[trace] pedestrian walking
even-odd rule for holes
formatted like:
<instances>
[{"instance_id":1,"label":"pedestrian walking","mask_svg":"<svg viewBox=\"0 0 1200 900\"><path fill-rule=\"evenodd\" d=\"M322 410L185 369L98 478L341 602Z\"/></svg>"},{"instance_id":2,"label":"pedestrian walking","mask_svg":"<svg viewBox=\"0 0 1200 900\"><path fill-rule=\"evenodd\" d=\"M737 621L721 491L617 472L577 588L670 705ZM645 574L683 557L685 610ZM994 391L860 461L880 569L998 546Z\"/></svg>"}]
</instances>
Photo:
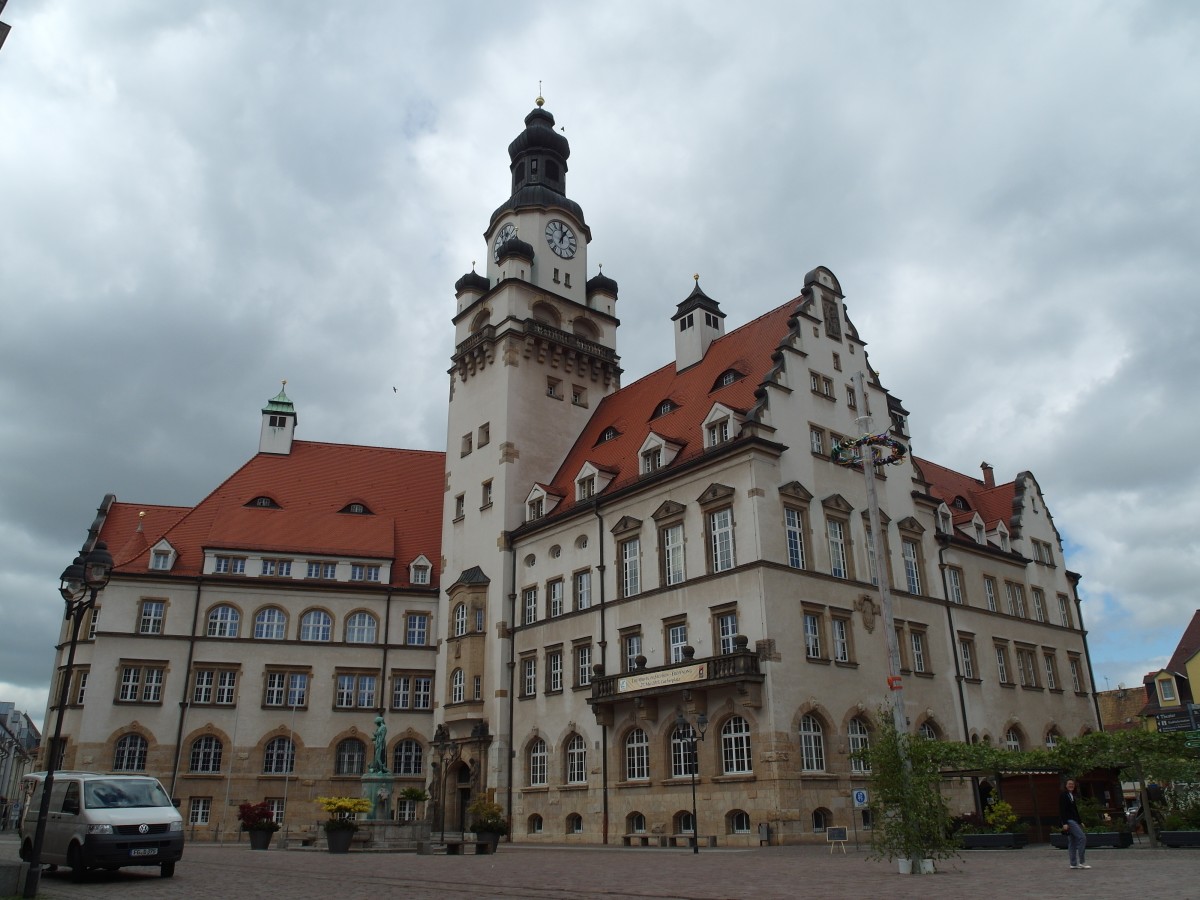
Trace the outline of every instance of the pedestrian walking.
<instances>
[{"instance_id":1,"label":"pedestrian walking","mask_svg":"<svg viewBox=\"0 0 1200 900\"><path fill-rule=\"evenodd\" d=\"M1079 870L1092 868L1085 863L1086 835L1081 824L1077 801L1076 783L1074 779L1068 779L1064 790L1060 795L1060 817L1062 821L1062 830L1067 836L1069 865L1071 869Z\"/></svg>"}]
</instances>

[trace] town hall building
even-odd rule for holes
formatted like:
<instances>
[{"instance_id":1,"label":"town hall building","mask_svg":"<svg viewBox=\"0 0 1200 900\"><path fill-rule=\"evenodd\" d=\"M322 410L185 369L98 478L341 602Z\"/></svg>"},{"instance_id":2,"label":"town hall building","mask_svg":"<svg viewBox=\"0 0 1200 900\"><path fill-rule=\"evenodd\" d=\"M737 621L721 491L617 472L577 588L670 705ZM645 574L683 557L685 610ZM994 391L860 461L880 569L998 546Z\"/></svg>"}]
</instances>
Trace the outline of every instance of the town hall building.
<instances>
[{"instance_id":1,"label":"town hall building","mask_svg":"<svg viewBox=\"0 0 1200 900\"><path fill-rule=\"evenodd\" d=\"M761 824L780 842L823 840L827 826L872 824L851 798L870 776L853 752L869 745L888 695L888 644L877 570L891 588L908 727L932 740L982 741L1028 750L1099 727L1076 583L1036 478L1027 470L1000 484L986 462L976 478L908 453L908 413L872 368L834 272L816 265L797 291L737 328L699 284L660 320L675 349L658 369L626 385L621 381L618 283L587 265L591 228L567 189L569 144L540 100L509 147L512 192L486 223L487 269L456 282L447 435L444 453L301 441L296 403L282 389L262 410L259 452L194 507L163 507L105 498L88 539L105 541L117 565L86 628L71 681L61 760L69 768L152 773L180 800L189 832L199 840L233 832L237 803L267 799L291 829L320 819L315 796L356 793L370 756L374 716L384 716L395 817L465 828L467 804L483 793L505 808L514 841L617 843L636 835L713 835L719 845L756 845ZM843 443L868 431L897 446L896 464L875 469L879 530L873 533L862 466L837 461ZM427 803L400 798L404 786L427 789Z\"/></svg>"}]
</instances>

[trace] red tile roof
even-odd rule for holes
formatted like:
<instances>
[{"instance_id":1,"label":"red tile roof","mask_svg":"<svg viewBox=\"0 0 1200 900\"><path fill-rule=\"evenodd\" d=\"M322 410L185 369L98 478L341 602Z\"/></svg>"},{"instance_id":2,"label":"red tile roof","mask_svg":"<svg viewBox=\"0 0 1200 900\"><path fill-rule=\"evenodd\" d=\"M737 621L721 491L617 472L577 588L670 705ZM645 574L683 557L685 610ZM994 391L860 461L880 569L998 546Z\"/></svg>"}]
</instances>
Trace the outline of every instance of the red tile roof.
<instances>
[{"instance_id":1,"label":"red tile roof","mask_svg":"<svg viewBox=\"0 0 1200 900\"><path fill-rule=\"evenodd\" d=\"M603 399L546 490L565 498L552 513L556 515L569 509L575 504L575 477L589 460L602 471L616 473L604 492L608 494L639 479L640 449L651 431L667 441L683 446L670 465L674 466L703 454L702 423L716 402L742 415L755 405L754 393L773 366L771 355L789 334L788 321L803 301L798 297L712 342L701 361L679 373L672 362ZM718 377L730 368L744 376L723 387L714 386ZM664 415L656 416L661 402L669 398L677 407ZM618 436L602 443L596 443L610 425L618 432Z\"/></svg>"},{"instance_id":2,"label":"red tile roof","mask_svg":"<svg viewBox=\"0 0 1200 900\"><path fill-rule=\"evenodd\" d=\"M193 576L201 573L205 548L393 560L392 585L409 585L409 563L423 554L433 566L431 582L437 584L440 549L445 453L295 441L289 455L258 453L194 508L141 506L114 502L100 534L112 549L118 571L147 572L148 550L165 537L179 555L171 574ZM259 496L269 496L280 508L246 507ZM372 514L361 515L339 512L351 503L362 503ZM140 511L145 511L140 534L137 529Z\"/></svg>"},{"instance_id":3,"label":"red tile roof","mask_svg":"<svg viewBox=\"0 0 1200 900\"><path fill-rule=\"evenodd\" d=\"M1183 673L1187 662L1200 648L1200 609L1198 609L1184 632L1166 668L1173 673Z\"/></svg>"},{"instance_id":4,"label":"red tile roof","mask_svg":"<svg viewBox=\"0 0 1200 900\"><path fill-rule=\"evenodd\" d=\"M914 456L913 460L930 486L929 491L931 495L945 502L952 512L956 524L960 524L960 516L953 504L956 497L962 496L973 511L977 511L989 530L1000 520L1009 526L1013 511L1013 502L1016 491L1016 483L1012 482L989 488L983 481L944 467L925 459ZM961 519L970 519L969 514Z\"/></svg>"}]
</instances>

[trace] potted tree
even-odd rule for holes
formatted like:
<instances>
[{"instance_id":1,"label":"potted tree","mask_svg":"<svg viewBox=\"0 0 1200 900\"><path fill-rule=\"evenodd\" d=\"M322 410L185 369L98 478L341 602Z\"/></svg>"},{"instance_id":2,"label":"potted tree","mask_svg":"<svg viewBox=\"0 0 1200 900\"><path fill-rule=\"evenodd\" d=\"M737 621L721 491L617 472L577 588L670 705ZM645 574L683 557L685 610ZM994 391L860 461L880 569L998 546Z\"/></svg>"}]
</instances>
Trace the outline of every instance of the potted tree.
<instances>
[{"instance_id":1,"label":"potted tree","mask_svg":"<svg viewBox=\"0 0 1200 900\"><path fill-rule=\"evenodd\" d=\"M508 834L508 824L501 806L489 800L487 795L481 794L469 805L467 810L470 816L470 828L476 835L478 840L489 842L491 852L495 854L500 837Z\"/></svg>"},{"instance_id":2,"label":"potted tree","mask_svg":"<svg viewBox=\"0 0 1200 900\"><path fill-rule=\"evenodd\" d=\"M345 797L319 797L315 800L328 816L323 825L326 836L328 851L332 853L348 853L354 834L358 829L354 816L360 813L370 812L372 805L371 801L365 798Z\"/></svg>"},{"instance_id":3,"label":"potted tree","mask_svg":"<svg viewBox=\"0 0 1200 900\"><path fill-rule=\"evenodd\" d=\"M1165 816L1164 827L1158 834L1158 841L1167 847L1200 847L1200 799L1193 799L1189 802L1175 804Z\"/></svg>"},{"instance_id":4,"label":"potted tree","mask_svg":"<svg viewBox=\"0 0 1200 900\"><path fill-rule=\"evenodd\" d=\"M1019 849L1026 845L1028 838L1026 833L1012 831L1018 819L1011 805L1001 799L989 804L980 824L976 825L977 815L965 816L960 819L964 824L957 831L964 849Z\"/></svg>"},{"instance_id":5,"label":"potted tree","mask_svg":"<svg viewBox=\"0 0 1200 900\"><path fill-rule=\"evenodd\" d=\"M280 824L274 821L270 805L265 800L257 803L243 803L238 806L238 818L241 822L242 830L249 834L251 850L268 850L273 834L281 828Z\"/></svg>"}]
</instances>

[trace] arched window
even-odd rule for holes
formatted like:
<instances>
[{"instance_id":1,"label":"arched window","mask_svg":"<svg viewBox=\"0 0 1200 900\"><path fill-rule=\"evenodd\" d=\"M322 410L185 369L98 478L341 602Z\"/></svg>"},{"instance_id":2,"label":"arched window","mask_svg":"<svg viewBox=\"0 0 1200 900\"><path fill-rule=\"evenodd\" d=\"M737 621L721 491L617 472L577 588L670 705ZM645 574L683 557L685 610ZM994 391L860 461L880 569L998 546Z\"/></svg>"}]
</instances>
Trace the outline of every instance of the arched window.
<instances>
[{"instance_id":1,"label":"arched window","mask_svg":"<svg viewBox=\"0 0 1200 900\"><path fill-rule=\"evenodd\" d=\"M462 669L455 669L452 674L451 679L451 703L460 703L464 702L465 696L465 677Z\"/></svg>"},{"instance_id":2,"label":"arched window","mask_svg":"<svg viewBox=\"0 0 1200 900\"><path fill-rule=\"evenodd\" d=\"M918 730L919 735L928 740L938 740L938 733L934 725L928 720L923 722Z\"/></svg>"},{"instance_id":3,"label":"arched window","mask_svg":"<svg viewBox=\"0 0 1200 900\"><path fill-rule=\"evenodd\" d=\"M454 608L453 619L453 636L457 637L465 635L467 631L467 607L465 603L460 603Z\"/></svg>"},{"instance_id":4,"label":"arched window","mask_svg":"<svg viewBox=\"0 0 1200 900\"><path fill-rule=\"evenodd\" d=\"M1005 738L1005 749L1012 751L1020 751L1022 748L1022 742L1020 733L1016 728L1011 728L1006 731Z\"/></svg>"},{"instance_id":5,"label":"arched window","mask_svg":"<svg viewBox=\"0 0 1200 900\"><path fill-rule=\"evenodd\" d=\"M227 605L220 605L215 607L209 612L207 623L207 637L234 638L238 636L240 618L240 614L234 607Z\"/></svg>"},{"instance_id":6,"label":"arched window","mask_svg":"<svg viewBox=\"0 0 1200 900\"><path fill-rule=\"evenodd\" d=\"M422 774L423 760L423 749L421 744L413 739L406 739L397 743L393 752L393 775L414 776Z\"/></svg>"},{"instance_id":7,"label":"arched window","mask_svg":"<svg viewBox=\"0 0 1200 900\"><path fill-rule=\"evenodd\" d=\"M580 735L576 734L568 742L566 752L566 761L567 783L572 784L583 784L587 782L586 743Z\"/></svg>"},{"instance_id":8,"label":"arched window","mask_svg":"<svg viewBox=\"0 0 1200 900\"><path fill-rule=\"evenodd\" d=\"M750 831L750 819L749 814L741 810L733 810L727 816L727 827L729 833L738 834L748 834Z\"/></svg>"},{"instance_id":9,"label":"arched window","mask_svg":"<svg viewBox=\"0 0 1200 900\"><path fill-rule=\"evenodd\" d=\"M139 734L127 734L118 740L115 750L113 767L114 771L145 771L148 746L147 741Z\"/></svg>"},{"instance_id":10,"label":"arched window","mask_svg":"<svg viewBox=\"0 0 1200 900\"><path fill-rule=\"evenodd\" d=\"M377 625L377 620L372 614L365 612L359 612L348 617L346 621L346 643L372 644L376 643Z\"/></svg>"},{"instance_id":11,"label":"arched window","mask_svg":"<svg viewBox=\"0 0 1200 900\"><path fill-rule=\"evenodd\" d=\"M286 616L281 609L274 607L268 607L258 611L255 620L254 638L268 640L283 640L286 636Z\"/></svg>"},{"instance_id":12,"label":"arched window","mask_svg":"<svg viewBox=\"0 0 1200 900\"><path fill-rule=\"evenodd\" d=\"M690 724L675 728L672 733L671 742L672 777L688 777L696 772L696 761L692 753L691 739L694 732Z\"/></svg>"},{"instance_id":13,"label":"arched window","mask_svg":"<svg viewBox=\"0 0 1200 900\"><path fill-rule=\"evenodd\" d=\"M632 834L635 833L644 833L646 830L646 820L645 815L636 811L629 814L626 818L626 833Z\"/></svg>"},{"instance_id":14,"label":"arched window","mask_svg":"<svg viewBox=\"0 0 1200 900\"><path fill-rule=\"evenodd\" d=\"M365 770L365 746L363 742L354 738L349 738L340 742L337 746L335 754L335 775L362 775Z\"/></svg>"},{"instance_id":15,"label":"arched window","mask_svg":"<svg viewBox=\"0 0 1200 900\"><path fill-rule=\"evenodd\" d=\"M581 834L583 831L583 820L581 815L574 813L568 816L566 830L568 834Z\"/></svg>"},{"instance_id":16,"label":"arched window","mask_svg":"<svg viewBox=\"0 0 1200 900\"><path fill-rule=\"evenodd\" d=\"M649 743L647 733L639 727L630 732L625 741L625 780L645 780L649 778Z\"/></svg>"},{"instance_id":17,"label":"arched window","mask_svg":"<svg viewBox=\"0 0 1200 900\"><path fill-rule=\"evenodd\" d=\"M823 730L818 720L813 715L804 715L801 720L800 726L802 765L803 771L820 772L825 770L825 760Z\"/></svg>"},{"instance_id":18,"label":"arched window","mask_svg":"<svg viewBox=\"0 0 1200 900\"><path fill-rule=\"evenodd\" d=\"M294 771L295 761L295 746L291 739L282 736L272 739L266 746L264 752L263 774L290 774Z\"/></svg>"},{"instance_id":19,"label":"arched window","mask_svg":"<svg viewBox=\"0 0 1200 900\"><path fill-rule=\"evenodd\" d=\"M208 735L199 738L193 742L191 747L189 771L195 773L220 773L222 764L223 746L220 740L214 736Z\"/></svg>"},{"instance_id":20,"label":"arched window","mask_svg":"<svg viewBox=\"0 0 1200 900\"><path fill-rule=\"evenodd\" d=\"M694 821L691 811L679 811L674 818L674 828L676 834L692 834L695 830Z\"/></svg>"},{"instance_id":21,"label":"arched window","mask_svg":"<svg viewBox=\"0 0 1200 900\"><path fill-rule=\"evenodd\" d=\"M1056 728L1052 728L1047 731L1045 738L1045 746L1049 749L1055 750L1061 738Z\"/></svg>"},{"instance_id":22,"label":"arched window","mask_svg":"<svg viewBox=\"0 0 1200 900\"><path fill-rule=\"evenodd\" d=\"M722 764L724 775L752 773L750 730L749 723L740 716L732 716L721 729Z\"/></svg>"},{"instance_id":23,"label":"arched window","mask_svg":"<svg viewBox=\"0 0 1200 900\"><path fill-rule=\"evenodd\" d=\"M528 753L528 785L533 786L543 786L547 784L547 762L548 756L546 743L543 739L537 738L531 743Z\"/></svg>"},{"instance_id":24,"label":"arched window","mask_svg":"<svg viewBox=\"0 0 1200 900\"><path fill-rule=\"evenodd\" d=\"M851 755L851 771L857 773L865 773L870 771L869 762L865 759L856 758L853 754L862 751L866 751L869 747L869 733L866 725L861 719L856 717L851 720L848 725L848 744Z\"/></svg>"},{"instance_id":25,"label":"arched window","mask_svg":"<svg viewBox=\"0 0 1200 900\"><path fill-rule=\"evenodd\" d=\"M528 818L527 830L529 834L541 834L543 830L543 817L537 814L533 814Z\"/></svg>"},{"instance_id":26,"label":"arched window","mask_svg":"<svg viewBox=\"0 0 1200 900\"><path fill-rule=\"evenodd\" d=\"M823 808L818 808L813 811L812 818L813 831L819 833L824 832L828 826L830 814L829 811Z\"/></svg>"},{"instance_id":27,"label":"arched window","mask_svg":"<svg viewBox=\"0 0 1200 900\"><path fill-rule=\"evenodd\" d=\"M300 640L307 641L330 642L332 633L332 620L329 614L320 610L314 610L305 614L301 621Z\"/></svg>"}]
</instances>

